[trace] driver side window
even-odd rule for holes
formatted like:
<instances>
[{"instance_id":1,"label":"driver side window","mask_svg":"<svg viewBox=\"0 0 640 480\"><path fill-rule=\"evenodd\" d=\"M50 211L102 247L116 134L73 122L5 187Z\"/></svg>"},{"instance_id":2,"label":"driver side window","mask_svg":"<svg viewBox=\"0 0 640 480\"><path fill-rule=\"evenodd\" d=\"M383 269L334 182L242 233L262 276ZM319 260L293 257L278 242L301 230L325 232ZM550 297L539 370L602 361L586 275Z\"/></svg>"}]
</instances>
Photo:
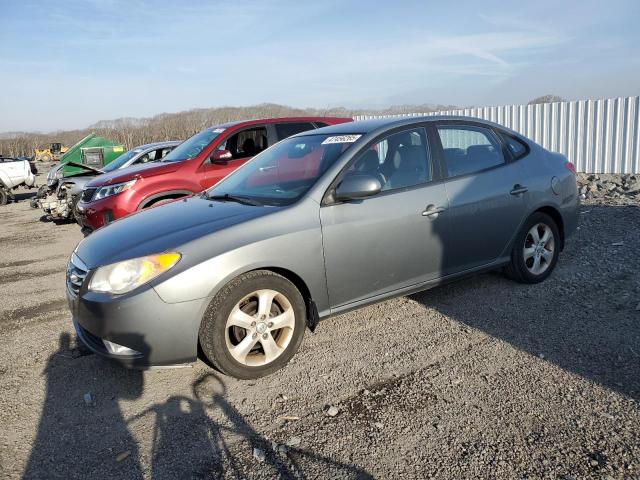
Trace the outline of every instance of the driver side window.
<instances>
[{"instance_id":1,"label":"driver side window","mask_svg":"<svg viewBox=\"0 0 640 480\"><path fill-rule=\"evenodd\" d=\"M422 127L393 134L372 145L360 155L350 167L347 173L365 173L376 177L382 185L382 191L396 190L426 183L432 180L432 168L427 146L426 133Z\"/></svg>"},{"instance_id":2,"label":"driver side window","mask_svg":"<svg viewBox=\"0 0 640 480\"><path fill-rule=\"evenodd\" d=\"M267 135L267 131L265 127L255 127L243 130L232 135L218 147L218 150L227 150L232 153L232 158L236 159L252 157L264 150L268 147Z\"/></svg>"}]
</instances>

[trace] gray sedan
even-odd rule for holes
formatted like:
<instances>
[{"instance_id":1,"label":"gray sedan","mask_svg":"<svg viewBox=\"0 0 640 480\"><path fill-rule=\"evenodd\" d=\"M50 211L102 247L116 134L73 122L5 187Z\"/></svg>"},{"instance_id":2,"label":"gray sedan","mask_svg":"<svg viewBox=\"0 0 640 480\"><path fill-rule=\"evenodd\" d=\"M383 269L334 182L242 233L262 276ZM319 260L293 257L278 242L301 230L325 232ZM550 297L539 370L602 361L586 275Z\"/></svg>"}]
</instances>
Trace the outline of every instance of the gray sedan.
<instances>
[{"instance_id":1,"label":"gray sedan","mask_svg":"<svg viewBox=\"0 0 640 480\"><path fill-rule=\"evenodd\" d=\"M199 349L210 364L230 376L247 379L268 374L284 366L298 350L306 328L313 330L320 319L396 296L423 290L447 281L478 272L501 269L512 279L526 283L541 282L551 274L568 237L576 230L578 199L574 167L564 156L550 152L518 134L493 123L462 117L426 117L405 119L386 119L340 124L297 135L272 146L201 195L193 196L119 220L82 241L70 259L67 275L68 301L78 335L93 351L132 366L169 365L195 361Z\"/></svg>"}]
</instances>

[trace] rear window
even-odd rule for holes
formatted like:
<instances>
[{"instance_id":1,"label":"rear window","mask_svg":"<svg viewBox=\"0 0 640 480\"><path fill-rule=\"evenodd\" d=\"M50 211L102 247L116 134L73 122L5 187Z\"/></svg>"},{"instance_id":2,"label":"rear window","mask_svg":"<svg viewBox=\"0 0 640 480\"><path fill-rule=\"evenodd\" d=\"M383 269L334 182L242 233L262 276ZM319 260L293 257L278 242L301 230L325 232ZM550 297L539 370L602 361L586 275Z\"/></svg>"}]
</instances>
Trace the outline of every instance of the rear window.
<instances>
[{"instance_id":1,"label":"rear window","mask_svg":"<svg viewBox=\"0 0 640 480\"><path fill-rule=\"evenodd\" d=\"M281 140L289 137L298 133L315 129L314 125L310 122L291 122L289 123L281 123L275 125L276 130L278 139Z\"/></svg>"},{"instance_id":2,"label":"rear window","mask_svg":"<svg viewBox=\"0 0 640 480\"><path fill-rule=\"evenodd\" d=\"M508 149L511 153L514 159L520 158L527 154L529 148L523 142L512 136L505 133L501 132L502 137L506 144Z\"/></svg>"},{"instance_id":3,"label":"rear window","mask_svg":"<svg viewBox=\"0 0 640 480\"><path fill-rule=\"evenodd\" d=\"M440 138L449 177L461 176L478 172L503 164L505 161L502 153L502 149L497 137L490 129L468 125L445 125L436 127Z\"/></svg>"}]
</instances>

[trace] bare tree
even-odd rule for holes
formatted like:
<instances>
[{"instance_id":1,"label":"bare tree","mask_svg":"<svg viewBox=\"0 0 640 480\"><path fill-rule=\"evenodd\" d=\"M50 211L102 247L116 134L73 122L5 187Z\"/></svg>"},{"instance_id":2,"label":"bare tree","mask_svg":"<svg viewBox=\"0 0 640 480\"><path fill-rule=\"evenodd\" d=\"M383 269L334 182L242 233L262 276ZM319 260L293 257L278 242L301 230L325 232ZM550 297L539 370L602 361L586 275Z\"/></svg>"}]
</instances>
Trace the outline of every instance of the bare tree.
<instances>
[{"instance_id":1,"label":"bare tree","mask_svg":"<svg viewBox=\"0 0 640 480\"><path fill-rule=\"evenodd\" d=\"M123 118L98 122L83 130L59 131L46 134L34 133L17 133L0 136L0 154L14 156L33 156L35 148L48 147L50 143L57 142L70 146L76 143L91 132L120 143L129 149L142 144L167 140L183 140L208 127L236 120L277 117L300 116L333 116L350 117L356 115L382 115L412 112L429 112L458 108L450 105L406 105L394 106L384 109L349 109L342 107L316 108L297 108L276 104L264 103L258 105L243 107L228 106L216 108L196 109L175 113L162 113L149 118Z\"/></svg>"},{"instance_id":2,"label":"bare tree","mask_svg":"<svg viewBox=\"0 0 640 480\"><path fill-rule=\"evenodd\" d=\"M528 102L528 105L541 104L546 103L563 102L567 100L559 96L550 94L548 94L533 99Z\"/></svg>"}]
</instances>

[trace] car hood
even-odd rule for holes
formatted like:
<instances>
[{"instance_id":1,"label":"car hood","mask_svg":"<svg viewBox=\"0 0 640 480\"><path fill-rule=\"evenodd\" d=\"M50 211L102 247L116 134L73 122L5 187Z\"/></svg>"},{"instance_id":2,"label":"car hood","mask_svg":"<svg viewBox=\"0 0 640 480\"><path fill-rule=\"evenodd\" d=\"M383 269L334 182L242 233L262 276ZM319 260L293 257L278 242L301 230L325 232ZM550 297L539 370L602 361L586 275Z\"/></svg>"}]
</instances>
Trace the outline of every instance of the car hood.
<instances>
[{"instance_id":1,"label":"car hood","mask_svg":"<svg viewBox=\"0 0 640 480\"><path fill-rule=\"evenodd\" d=\"M177 200L171 203L141 211L116 221L111 224L96 231L80 242L75 253L84 261L89 269L123 260L171 250L180 250L180 246L193 240L248 220L270 214L280 207L260 206L251 206L230 202L209 201L198 196Z\"/></svg>"},{"instance_id":2,"label":"car hood","mask_svg":"<svg viewBox=\"0 0 640 480\"><path fill-rule=\"evenodd\" d=\"M61 183L67 186L67 191L72 195L80 195L84 186L96 177L93 175L89 176L85 175L77 175L79 176L64 177Z\"/></svg>"},{"instance_id":3,"label":"car hood","mask_svg":"<svg viewBox=\"0 0 640 480\"><path fill-rule=\"evenodd\" d=\"M129 181L139 176L148 177L175 172L181 167L182 162L153 162L140 165L131 166L121 170L117 170L100 175L90 182L87 187L92 188Z\"/></svg>"}]
</instances>

